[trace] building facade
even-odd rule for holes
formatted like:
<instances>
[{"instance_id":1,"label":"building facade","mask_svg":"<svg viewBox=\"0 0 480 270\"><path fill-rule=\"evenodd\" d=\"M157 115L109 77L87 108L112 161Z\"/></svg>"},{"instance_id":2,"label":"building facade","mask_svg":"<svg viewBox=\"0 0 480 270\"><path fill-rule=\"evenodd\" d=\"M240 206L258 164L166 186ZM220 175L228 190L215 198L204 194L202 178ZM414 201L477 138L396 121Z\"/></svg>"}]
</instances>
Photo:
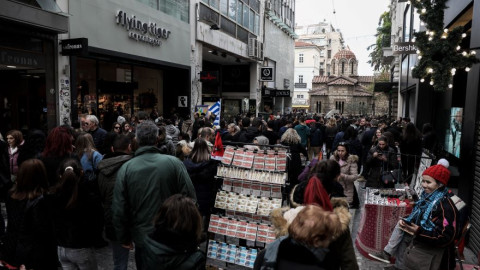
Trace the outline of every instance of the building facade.
<instances>
[{"instance_id":1,"label":"building facade","mask_svg":"<svg viewBox=\"0 0 480 270\"><path fill-rule=\"evenodd\" d=\"M66 1L65 5L70 16L69 33L62 36L58 68L65 71L61 78L70 81L71 117L73 123L77 122L80 116L87 114L97 114L103 127L109 131L119 115L128 119L139 111L151 111L155 109L162 115L168 116L176 113L183 117L189 116L188 104L190 93L190 10L189 1L183 0L176 3L167 2L123 1L108 2L96 0L86 1ZM79 46L84 48L81 50L74 50Z\"/></svg>"},{"instance_id":2,"label":"building facade","mask_svg":"<svg viewBox=\"0 0 480 270\"><path fill-rule=\"evenodd\" d=\"M193 26L194 44L192 48L192 97L191 112L197 111L198 106L208 106L221 99L222 103L221 117L225 119L230 119L239 114L250 113L255 115L263 111L264 105L268 105L276 111L284 112L291 107L291 94L293 87L293 66L294 41L295 34L293 30L295 12L293 0L274 0L268 1L252 0L248 1L234 0L204 0L194 3L198 15ZM262 74L262 68L268 68L266 76Z\"/></svg>"},{"instance_id":3,"label":"building facade","mask_svg":"<svg viewBox=\"0 0 480 270\"><path fill-rule=\"evenodd\" d=\"M315 44L297 41L295 44L295 72L294 76L295 80L294 89L294 94L292 104L294 109L306 110L308 111L310 107L309 99L310 99L309 93L312 89L312 82L314 77L320 75L320 62L322 50Z\"/></svg>"},{"instance_id":4,"label":"building facade","mask_svg":"<svg viewBox=\"0 0 480 270\"><path fill-rule=\"evenodd\" d=\"M58 103L59 97L59 78L57 71L58 50L57 46L59 39L57 35L68 32L69 18L54 1L44 1L45 6L41 6L34 1L16 1L0 0L0 8L0 56L0 76L2 83L0 87L0 131L4 136L7 131L13 129L25 130L36 129L47 131L61 122Z\"/></svg>"},{"instance_id":5,"label":"building facade","mask_svg":"<svg viewBox=\"0 0 480 270\"><path fill-rule=\"evenodd\" d=\"M411 68L416 65L419 57L415 54L404 54L397 57L399 72L398 90L399 110L399 116L410 117L419 129L426 123L432 123L438 138L438 149L434 153L436 159L445 158L450 162L451 178L449 182L449 187L458 188L458 194L467 204L472 227L467 245L477 254L480 250L480 177L478 173L480 169L480 157L477 153L480 149L478 138L480 134L480 111L478 91L479 87L480 64L473 65L470 70L458 70L453 77L452 88L442 92L436 91L427 83L420 82L418 78L412 78ZM444 19L444 29L451 29L458 26L462 26L465 36L460 45L460 50L475 51L478 57L480 53L480 2L465 0L455 1L449 0L446 4ZM394 42L413 42L413 32L426 31L417 13L407 2L400 3L392 0L391 11L396 16L392 18L392 35L396 36Z\"/></svg>"}]
</instances>

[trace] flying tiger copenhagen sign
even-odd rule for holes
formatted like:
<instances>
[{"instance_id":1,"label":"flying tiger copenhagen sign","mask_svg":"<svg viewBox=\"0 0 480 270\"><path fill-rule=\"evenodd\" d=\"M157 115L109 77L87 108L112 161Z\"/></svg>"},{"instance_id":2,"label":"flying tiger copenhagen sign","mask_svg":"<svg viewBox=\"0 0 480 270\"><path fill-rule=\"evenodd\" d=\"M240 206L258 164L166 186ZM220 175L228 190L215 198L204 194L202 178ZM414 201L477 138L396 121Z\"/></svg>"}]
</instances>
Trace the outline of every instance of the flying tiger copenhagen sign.
<instances>
[{"instance_id":1,"label":"flying tiger copenhagen sign","mask_svg":"<svg viewBox=\"0 0 480 270\"><path fill-rule=\"evenodd\" d=\"M128 37L135 40L139 42L143 42L154 46L160 47L162 44L162 39L166 40L171 36L171 31L165 28L159 27L156 22L147 22L142 20L138 18L134 15L128 15L124 10L119 10L116 14L115 19L117 24L125 28L128 32Z\"/></svg>"}]
</instances>

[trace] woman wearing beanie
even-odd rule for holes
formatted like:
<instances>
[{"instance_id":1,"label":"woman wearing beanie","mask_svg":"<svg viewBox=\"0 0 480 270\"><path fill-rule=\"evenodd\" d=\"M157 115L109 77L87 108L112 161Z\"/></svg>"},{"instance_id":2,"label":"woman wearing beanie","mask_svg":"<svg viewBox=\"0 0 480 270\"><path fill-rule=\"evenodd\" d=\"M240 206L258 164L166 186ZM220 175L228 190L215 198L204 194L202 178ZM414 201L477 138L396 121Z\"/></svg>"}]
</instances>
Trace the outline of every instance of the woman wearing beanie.
<instances>
[{"instance_id":1,"label":"woman wearing beanie","mask_svg":"<svg viewBox=\"0 0 480 270\"><path fill-rule=\"evenodd\" d=\"M419 269L424 270L455 269L454 240L456 237L457 218L458 212L454 204L448 196L448 191L446 187L450 177L450 172L444 165L438 164L430 167L425 170L422 175L422 186L424 190L415 205L410 215L400 220L397 224L383 253L375 255L370 254L373 258L390 263L390 256L396 256L395 267L399 269Z\"/></svg>"}]
</instances>

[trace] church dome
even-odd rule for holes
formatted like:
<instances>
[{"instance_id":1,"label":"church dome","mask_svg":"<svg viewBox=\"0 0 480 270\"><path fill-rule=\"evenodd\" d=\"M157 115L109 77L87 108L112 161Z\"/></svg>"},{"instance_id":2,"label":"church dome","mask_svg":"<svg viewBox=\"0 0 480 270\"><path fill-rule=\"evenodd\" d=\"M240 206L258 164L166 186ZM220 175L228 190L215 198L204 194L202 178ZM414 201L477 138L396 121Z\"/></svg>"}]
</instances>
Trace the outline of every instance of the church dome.
<instances>
[{"instance_id":1,"label":"church dome","mask_svg":"<svg viewBox=\"0 0 480 270\"><path fill-rule=\"evenodd\" d=\"M339 51L334 55L335 60L336 59L356 59L356 58L355 54L351 51L347 49L344 49Z\"/></svg>"}]
</instances>

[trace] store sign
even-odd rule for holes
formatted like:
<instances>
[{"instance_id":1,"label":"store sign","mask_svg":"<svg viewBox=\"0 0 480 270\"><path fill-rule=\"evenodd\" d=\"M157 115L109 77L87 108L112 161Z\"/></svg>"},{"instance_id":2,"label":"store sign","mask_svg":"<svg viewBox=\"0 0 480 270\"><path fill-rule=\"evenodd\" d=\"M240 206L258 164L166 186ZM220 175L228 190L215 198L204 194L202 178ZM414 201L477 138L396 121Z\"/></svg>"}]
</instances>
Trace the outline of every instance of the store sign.
<instances>
[{"instance_id":1,"label":"store sign","mask_svg":"<svg viewBox=\"0 0 480 270\"><path fill-rule=\"evenodd\" d=\"M77 38L75 39L70 39L62 40L61 43L61 47L62 49L61 54L65 56L77 55L85 55L88 51L88 39L86 38Z\"/></svg>"},{"instance_id":2,"label":"store sign","mask_svg":"<svg viewBox=\"0 0 480 270\"><path fill-rule=\"evenodd\" d=\"M393 44L392 49L393 55L410 54L416 54L417 48L414 42L399 42Z\"/></svg>"},{"instance_id":3,"label":"store sign","mask_svg":"<svg viewBox=\"0 0 480 270\"><path fill-rule=\"evenodd\" d=\"M307 88L307 83L295 83L294 86L296 88Z\"/></svg>"},{"instance_id":4,"label":"store sign","mask_svg":"<svg viewBox=\"0 0 480 270\"><path fill-rule=\"evenodd\" d=\"M178 107L180 108L187 107L188 102L186 101L188 100L187 97L188 96L178 96Z\"/></svg>"},{"instance_id":5,"label":"store sign","mask_svg":"<svg viewBox=\"0 0 480 270\"><path fill-rule=\"evenodd\" d=\"M269 81L273 82L274 80L274 67L263 67L261 68L260 81Z\"/></svg>"},{"instance_id":6,"label":"store sign","mask_svg":"<svg viewBox=\"0 0 480 270\"><path fill-rule=\"evenodd\" d=\"M129 15L121 10L117 12L115 17L117 25L120 25L125 28L128 32L129 38L133 39L139 42L143 42L149 44L153 46L161 46L162 42L162 39L167 40L172 32L166 28L158 27L156 22L149 22L143 21L139 19L134 15Z\"/></svg>"},{"instance_id":7,"label":"store sign","mask_svg":"<svg viewBox=\"0 0 480 270\"><path fill-rule=\"evenodd\" d=\"M200 81L203 82L218 82L218 71L201 71L200 74Z\"/></svg>"},{"instance_id":8,"label":"store sign","mask_svg":"<svg viewBox=\"0 0 480 270\"><path fill-rule=\"evenodd\" d=\"M27 52L12 51L10 50L2 49L0 53L0 64L8 66L20 66L24 67L43 68L45 63L45 59L43 55L29 53Z\"/></svg>"},{"instance_id":9,"label":"store sign","mask_svg":"<svg viewBox=\"0 0 480 270\"><path fill-rule=\"evenodd\" d=\"M276 90L275 93L275 97L290 97L290 90Z\"/></svg>"}]
</instances>

